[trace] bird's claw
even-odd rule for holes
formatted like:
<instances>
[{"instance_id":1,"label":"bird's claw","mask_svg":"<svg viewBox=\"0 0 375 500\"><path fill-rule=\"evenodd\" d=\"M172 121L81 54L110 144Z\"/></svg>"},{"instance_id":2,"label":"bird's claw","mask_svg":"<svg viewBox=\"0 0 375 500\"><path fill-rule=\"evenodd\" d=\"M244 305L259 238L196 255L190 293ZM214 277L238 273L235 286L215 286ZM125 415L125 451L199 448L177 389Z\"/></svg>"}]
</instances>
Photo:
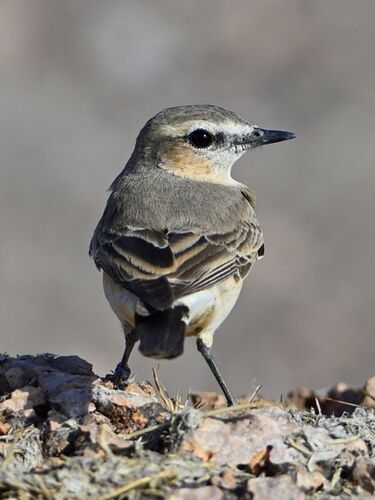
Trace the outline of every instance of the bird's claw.
<instances>
[{"instance_id":1,"label":"bird's claw","mask_svg":"<svg viewBox=\"0 0 375 500\"><path fill-rule=\"evenodd\" d=\"M129 367L124 365L120 362L116 367L114 372L106 376L105 380L110 380L114 385L118 389L123 390L130 384L134 381L134 377L130 377L131 372Z\"/></svg>"}]
</instances>

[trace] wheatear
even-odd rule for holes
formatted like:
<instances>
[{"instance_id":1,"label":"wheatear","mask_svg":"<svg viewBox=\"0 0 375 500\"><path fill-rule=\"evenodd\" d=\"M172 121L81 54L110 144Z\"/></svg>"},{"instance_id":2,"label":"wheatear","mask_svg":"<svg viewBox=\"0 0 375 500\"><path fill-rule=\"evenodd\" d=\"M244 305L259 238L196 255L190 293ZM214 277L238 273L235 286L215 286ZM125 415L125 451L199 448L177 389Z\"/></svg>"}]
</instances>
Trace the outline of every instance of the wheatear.
<instances>
[{"instance_id":1,"label":"wheatear","mask_svg":"<svg viewBox=\"0 0 375 500\"><path fill-rule=\"evenodd\" d=\"M191 105L165 109L147 122L137 138L135 148L126 166L110 187L110 194L104 213L95 230L90 247L90 254L99 269L103 270L104 293L113 310L121 322L125 333L125 352L115 372L115 383L123 385L130 376L128 360L136 341L140 340L140 351L143 355L155 358L174 358L182 354L185 336L196 336L198 349L205 359L224 393L229 405L236 403L224 381L211 354L214 333L231 311L240 293L243 281L255 261L264 255L263 235L254 211L255 197L248 188L231 177L231 167L245 152L262 145L292 139L295 135L289 132L263 129L222 108L210 105Z\"/></svg>"}]
</instances>

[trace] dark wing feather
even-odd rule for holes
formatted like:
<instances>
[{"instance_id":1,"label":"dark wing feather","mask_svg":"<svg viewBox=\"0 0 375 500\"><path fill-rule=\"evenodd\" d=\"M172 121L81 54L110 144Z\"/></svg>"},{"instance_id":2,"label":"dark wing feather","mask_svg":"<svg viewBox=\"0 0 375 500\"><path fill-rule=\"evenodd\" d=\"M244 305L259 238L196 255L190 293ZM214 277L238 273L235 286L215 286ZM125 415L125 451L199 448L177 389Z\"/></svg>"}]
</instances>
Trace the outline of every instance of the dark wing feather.
<instances>
[{"instance_id":1,"label":"dark wing feather","mask_svg":"<svg viewBox=\"0 0 375 500\"><path fill-rule=\"evenodd\" d=\"M213 286L232 275L242 278L248 273L253 262L262 251L263 235L255 218L249 223L243 223L237 228L226 233L208 234L197 234L193 232L165 232L127 228L121 231L106 230L98 226L94 234L90 247L90 254L94 259L97 266L102 269L115 281L137 294L146 305L158 310L166 309L177 299L188 294Z\"/></svg>"},{"instance_id":2,"label":"dark wing feather","mask_svg":"<svg viewBox=\"0 0 375 500\"><path fill-rule=\"evenodd\" d=\"M90 255L94 260L98 268L102 270L116 282L122 284L141 298L143 302L155 309L162 310L170 306L174 299L171 287L166 276L173 270L175 260L167 241L161 232L126 229L125 231L106 230L98 226L95 232L90 245Z\"/></svg>"}]
</instances>

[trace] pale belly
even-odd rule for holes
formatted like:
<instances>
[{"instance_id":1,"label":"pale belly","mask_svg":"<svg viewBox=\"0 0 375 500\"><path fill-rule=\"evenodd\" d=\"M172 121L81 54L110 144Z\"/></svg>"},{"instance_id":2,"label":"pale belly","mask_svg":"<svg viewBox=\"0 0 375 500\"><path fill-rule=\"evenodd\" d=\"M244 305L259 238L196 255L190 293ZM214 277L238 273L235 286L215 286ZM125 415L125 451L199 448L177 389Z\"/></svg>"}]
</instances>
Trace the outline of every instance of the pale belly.
<instances>
[{"instance_id":1,"label":"pale belly","mask_svg":"<svg viewBox=\"0 0 375 500\"><path fill-rule=\"evenodd\" d=\"M186 336L196 336L206 332L212 335L229 314L233 308L239 296L242 286L242 279L237 282L231 277L221 283L211 288L188 295L176 301L174 305L186 305L189 311L186 321L187 326L186 331ZM126 328L131 329L134 327L135 319L135 315L141 304L138 297L134 294L113 281L109 276L103 273L103 285L105 295L112 309L121 322Z\"/></svg>"},{"instance_id":2,"label":"pale belly","mask_svg":"<svg viewBox=\"0 0 375 500\"><path fill-rule=\"evenodd\" d=\"M195 336L207 330L213 333L227 317L233 308L239 296L242 286L242 280L236 283L233 277L232 277L213 287L184 297L176 302L176 304L182 304L187 306L190 312L187 325L186 335L191 336Z\"/></svg>"}]
</instances>

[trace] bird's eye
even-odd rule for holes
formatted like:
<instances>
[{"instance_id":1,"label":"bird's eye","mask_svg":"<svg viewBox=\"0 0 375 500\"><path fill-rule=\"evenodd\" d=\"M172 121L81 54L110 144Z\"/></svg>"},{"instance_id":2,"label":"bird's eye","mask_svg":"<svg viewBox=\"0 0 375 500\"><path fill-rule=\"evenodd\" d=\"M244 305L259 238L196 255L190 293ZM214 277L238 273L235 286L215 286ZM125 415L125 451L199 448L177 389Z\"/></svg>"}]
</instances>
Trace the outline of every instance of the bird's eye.
<instances>
[{"instance_id":1,"label":"bird's eye","mask_svg":"<svg viewBox=\"0 0 375 500\"><path fill-rule=\"evenodd\" d=\"M214 141L214 137L211 133L206 130L202 129L196 129L187 136L189 140L192 145L198 148L206 148L210 146Z\"/></svg>"}]
</instances>

